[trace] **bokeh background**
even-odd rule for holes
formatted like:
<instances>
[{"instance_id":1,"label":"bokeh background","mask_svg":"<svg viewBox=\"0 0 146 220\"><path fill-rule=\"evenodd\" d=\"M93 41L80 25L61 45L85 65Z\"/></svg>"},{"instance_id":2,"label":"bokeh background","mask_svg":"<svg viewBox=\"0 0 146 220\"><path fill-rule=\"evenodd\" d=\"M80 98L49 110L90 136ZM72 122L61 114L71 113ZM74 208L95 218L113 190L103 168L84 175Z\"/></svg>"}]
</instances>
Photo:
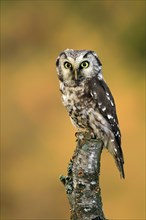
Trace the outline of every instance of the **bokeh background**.
<instances>
[{"instance_id":1,"label":"bokeh background","mask_svg":"<svg viewBox=\"0 0 146 220\"><path fill-rule=\"evenodd\" d=\"M22 219L70 219L69 206L64 187L59 180L59 174L66 174L67 165L72 155L76 145L74 136L75 130L70 121L66 111L61 102L58 81L55 66L55 61L59 53L66 48L95 50L98 54L103 65L104 76L115 98L122 134L122 139L125 162L126 180L120 180L119 174L112 158L107 151L103 151L101 165L101 184L104 212L108 219L145 220L145 150L144 146L145 130L145 107L144 103L145 71L145 1L140 0L134 1L45 1L15 1L1 0L1 107L1 138L1 203L2 207L1 214L1 220Z\"/></svg>"}]
</instances>

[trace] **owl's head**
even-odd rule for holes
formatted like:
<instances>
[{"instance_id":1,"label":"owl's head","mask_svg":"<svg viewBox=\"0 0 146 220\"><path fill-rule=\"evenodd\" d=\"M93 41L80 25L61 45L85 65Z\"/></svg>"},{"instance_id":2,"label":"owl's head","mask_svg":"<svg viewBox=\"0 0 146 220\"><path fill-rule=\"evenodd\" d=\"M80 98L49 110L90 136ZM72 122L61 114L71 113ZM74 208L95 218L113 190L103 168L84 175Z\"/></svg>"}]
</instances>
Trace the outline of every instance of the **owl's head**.
<instances>
[{"instance_id":1,"label":"owl's head","mask_svg":"<svg viewBox=\"0 0 146 220\"><path fill-rule=\"evenodd\" d=\"M97 56L97 55L94 51L88 50L80 50L66 49L65 51L61 52L58 58L57 59L56 64L59 80L69 86L75 86L80 85L81 82L85 80L89 79L95 76L95 75L99 75L99 78L102 78L101 69L102 64L101 63Z\"/></svg>"}]
</instances>

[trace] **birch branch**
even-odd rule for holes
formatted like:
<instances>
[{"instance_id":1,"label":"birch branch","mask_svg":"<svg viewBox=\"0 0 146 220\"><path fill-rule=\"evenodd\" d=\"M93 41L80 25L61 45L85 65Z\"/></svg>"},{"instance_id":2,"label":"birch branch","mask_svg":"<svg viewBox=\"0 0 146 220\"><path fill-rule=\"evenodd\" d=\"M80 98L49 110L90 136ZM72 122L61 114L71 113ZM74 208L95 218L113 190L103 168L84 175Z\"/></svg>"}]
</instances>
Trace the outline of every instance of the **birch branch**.
<instances>
[{"instance_id":1,"label":"birch branch","mask_svg":"<svg viewBox=\"0 0 146 220\"><path fill-rule=\"evenodd\" d=\"M103 212L102 205L101 191L99 183L100 169L100 160L103 147L103 141L96 139L92 139L89 133L78 132L76 136L77 138L77 146L72 158L69 163L68 168L68 176L61 176L60 179L65 186L66 191L68 199L70 204L71 210L71 215L70 220L106 220Z\"/></svg>"}]
</instances>

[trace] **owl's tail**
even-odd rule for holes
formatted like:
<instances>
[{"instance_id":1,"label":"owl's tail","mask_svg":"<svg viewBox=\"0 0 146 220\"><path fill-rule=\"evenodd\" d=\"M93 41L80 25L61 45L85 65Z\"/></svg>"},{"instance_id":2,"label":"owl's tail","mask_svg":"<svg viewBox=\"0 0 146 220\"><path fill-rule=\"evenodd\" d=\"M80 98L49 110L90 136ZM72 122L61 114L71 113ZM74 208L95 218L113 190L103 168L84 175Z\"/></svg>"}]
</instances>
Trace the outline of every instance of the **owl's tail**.
<instances>
[{"instance_id":1,"label":"owl's tail","mask_svg":"<svg viewBox=\"0 0 146 220\"><path fill-rule=\"evenodd\" d=\"M122 156L119 157L117 153L115 156L114 154L114 158L118 169L120 173L121 178L125 178L124 167L124 163L123 156L121 157Z\"/></svg>"},{"instance_id":2,"label":"owl's tail","mask_svg":"<svg viewBox=\"0 0 146 220\"><path fill-rule=\"evenodd\" d=\"M116 146L114 145L110 145L108 148L109 152L111 153L115 160L116 165L120 173L120 177L124 179L125 178L124 167L124 159L122 150L120 146L116 145Z\"/></svg>"}]
</instances>

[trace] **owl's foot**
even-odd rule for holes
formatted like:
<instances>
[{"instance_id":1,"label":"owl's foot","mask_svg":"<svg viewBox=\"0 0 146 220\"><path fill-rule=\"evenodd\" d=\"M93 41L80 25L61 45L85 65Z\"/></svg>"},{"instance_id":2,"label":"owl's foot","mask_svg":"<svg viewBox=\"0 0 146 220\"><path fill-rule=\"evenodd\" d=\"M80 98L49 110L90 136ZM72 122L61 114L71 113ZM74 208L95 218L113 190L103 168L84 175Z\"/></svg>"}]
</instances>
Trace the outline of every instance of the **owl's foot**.
<instances>
[{"instance_id":1,"label":"owl's foot","mask_svg":"<svg viewBox=\"0 0 146 220\"><path fill-rule=\"evenodd\" d=\"M91 133L90 131L91 139L96 139L96 136L92 130Z\"/></svg>"},{"instance_id":2,"label":"owl's foot","mask_svg":"<svg viewBox=\"0 0 146 220\"><path fill-rule=\"evenodd\" d=\"M86 140L95 139L96 139L96 138L95 134L91 131L79 131L75 133L75 135L78 141L79 138L81 141L82 141L86 139Z\"/></svg>"},{"instance_id":3,"label":"owl's foot","mask_svg":"<svg viewBox=\"0 0 146 220\"><path fill-rule=\"evenodd\" d=\"M84 132L81 132L79 131L75 133L75 137L77 138L76 141L80 139L82 142L84 139Z\"/></svg>"}]
</instances>

